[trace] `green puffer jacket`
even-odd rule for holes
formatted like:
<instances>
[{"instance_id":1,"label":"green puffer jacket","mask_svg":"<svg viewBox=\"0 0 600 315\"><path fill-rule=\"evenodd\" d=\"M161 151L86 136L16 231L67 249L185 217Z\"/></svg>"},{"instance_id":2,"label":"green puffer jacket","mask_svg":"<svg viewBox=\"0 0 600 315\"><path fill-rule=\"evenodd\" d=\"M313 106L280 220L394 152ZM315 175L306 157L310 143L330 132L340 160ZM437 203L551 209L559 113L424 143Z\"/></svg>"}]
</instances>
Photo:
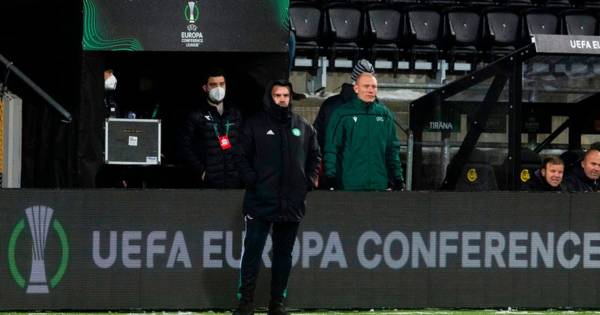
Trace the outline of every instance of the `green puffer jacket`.
<instances>
[{"instance_id":1,"label":"green puffer jacket","mask_svg":"<svg viewBox=\"0 0 600 315\"><path fill-rule=\"evenodd\" d=\"M349 102L337 108L333 113L327 127L324 154L325 177L336 178L337 187L344 190L386 190L393 180L403 180L401 164L399 155L400 149L400 143L397 136L393 113L383 104L376 102L368 104L355 97Z\"/></svg>"}]
</instances>

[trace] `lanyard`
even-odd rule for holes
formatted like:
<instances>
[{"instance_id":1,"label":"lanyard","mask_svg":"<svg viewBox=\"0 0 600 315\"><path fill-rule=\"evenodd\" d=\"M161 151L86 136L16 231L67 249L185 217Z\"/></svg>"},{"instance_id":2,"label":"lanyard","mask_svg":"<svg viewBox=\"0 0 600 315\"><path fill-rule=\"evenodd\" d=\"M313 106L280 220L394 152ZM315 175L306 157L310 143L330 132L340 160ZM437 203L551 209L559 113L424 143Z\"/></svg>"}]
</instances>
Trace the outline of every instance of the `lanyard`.
<instances>
[{"instance_id":1,"label":"lanyard","mask_svg":"<svg viewBox=\"0 0 600 315\"><path fill-rule=\"evenodd\" d=\"M220 138L220 134L218 129L218 125L220 125L216 122L214 122L215 121L211 113L209 111L209 115L211 119L212 122L213 120L213 129L214 129L216 137L219 139ZM226 120L225 127L226 128L225 132L225 136L228 137L229 130L231 125L233 125L233 123L230 123L229 120Z\"/></svg>"}]
</instances>

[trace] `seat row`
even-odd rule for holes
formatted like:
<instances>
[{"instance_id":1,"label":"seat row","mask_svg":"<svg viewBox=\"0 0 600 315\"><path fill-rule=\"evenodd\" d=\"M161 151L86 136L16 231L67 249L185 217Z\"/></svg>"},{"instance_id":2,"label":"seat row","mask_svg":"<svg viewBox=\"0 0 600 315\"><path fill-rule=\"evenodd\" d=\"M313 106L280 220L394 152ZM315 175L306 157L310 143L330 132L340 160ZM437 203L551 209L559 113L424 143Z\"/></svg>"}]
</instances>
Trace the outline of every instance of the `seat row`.
<instances>
[{"instance_id":1,"label":"seat row","mask_svg":"<svg viewBox=\"0 0 600 315\"><path fill-rule=\"evenodd\" d=\"M499 5L521 7L532 7L537 6L548 7L567 8L571 7L576 8L588 8L595 9L600 8L600 0L291 0L292 5L297 3L308 2L314 5L325 6L340 4L351 4L357 6L364 7L383 4L388 5L400 6L408 4L421 4L444 5L484 5L482 6Z\"/></svg>"},{"instance_id":2,"label":"seat row","mask_svg":"<svg viewBox=\"0 0 600 315\"><path fill-rule=\"evenodd\" d=\"M344 3L325 6L318 6L308 2L294 2L290 7L290 20L291 28L296 37L296 57L311 59L311 70L316 71L319 57L326 57L331 65L335 66L335 59L347 59L355 61L361 58L368 58L373 64L377 60L384 59L390 61L394 72L398 71L398 64L400 60L408 62L408 70L414 73L416 61L423 60L431 63L431 71L436 72L438 61L442 58L448 61L449 71L453 71L455 62L459 61L471 64L472 71L480 61L490 62L527 44L533 34L598 35L598 16L589 10L581 9L562 9L539 7L520 9L503 6L492 6L481 8L470 6L450 6L443 8L427 5L413 5L400 7L380 5L361 8Z\"/></svg>"}]
</instances>

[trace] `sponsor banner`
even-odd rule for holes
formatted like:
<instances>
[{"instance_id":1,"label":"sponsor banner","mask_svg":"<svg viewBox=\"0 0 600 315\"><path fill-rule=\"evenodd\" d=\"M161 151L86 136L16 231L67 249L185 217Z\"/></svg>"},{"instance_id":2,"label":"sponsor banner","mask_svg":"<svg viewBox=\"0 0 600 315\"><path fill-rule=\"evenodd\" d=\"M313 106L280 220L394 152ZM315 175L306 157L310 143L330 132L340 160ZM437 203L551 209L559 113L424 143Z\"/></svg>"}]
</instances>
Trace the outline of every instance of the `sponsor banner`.
<instances>
[{"instance_id":1,"label":"sponsor banner","mask_svg":"<svg viewBox=\"0 0 600 315\"><path fill-rule=\"evenodd\" d=\"M84 50L93 51L207 51L278 52L287 52L289 39L288 0L261 0L245 1L233 0L211 1L206 0L172 1L150 0L82 0L84 4L84 25L82 42Z\"/></svg>"},{"instance_id":2,"label":"sponsor banner","mask_svg":"<svg viewBox=\"0 0 600 315\"><path fill-rule=\"evenodd\" d=\"M370 193L314 192L309 194L307 216L298 234L293 254L293 269L288 290L290 306L300 308L385 308L462 307L474 308L507 306L544 308L557 307L596 307L599 303L598 274L600 267L600 208L593 194L470 193ZM99 190L60 191L0 190L0 282L0 310L181 309L226 309L234 307L243 236L243 219L241 213L242 191L190 190L149 190L145 191ZM272 243L269 238L262 258L263 266L257 290L257 305L266 305L268 299Z\"/></svg>"},{"instance_id":3,"label":"sponsor banner","mask_svg":"<svg viewBox=\"0 0 600 315\"><path fill-rule=\"evenodd\" d=\"M532 41L535 43L535 48L537 53L548 53L571 54L592 54L590 55L600 54L600 37L596 36L570 35L535 34Z\"/></svg>"}]
</instances>

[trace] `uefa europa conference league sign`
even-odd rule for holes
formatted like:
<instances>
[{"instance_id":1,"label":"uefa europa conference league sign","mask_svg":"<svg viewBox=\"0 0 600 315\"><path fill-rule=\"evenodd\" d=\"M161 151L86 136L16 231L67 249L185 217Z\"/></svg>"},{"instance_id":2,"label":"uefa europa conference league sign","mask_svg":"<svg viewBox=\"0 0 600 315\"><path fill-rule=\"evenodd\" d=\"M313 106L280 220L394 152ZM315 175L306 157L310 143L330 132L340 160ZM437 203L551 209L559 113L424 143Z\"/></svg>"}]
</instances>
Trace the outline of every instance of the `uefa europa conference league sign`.
<instances>
[{"instance_id":1,"label":"uefa europa conference league sign","mask_svg":"<svg viewBox=\"0 0 600 315\"><path fill-rule=\"evenodd\" d=\"M596 36L557 35L538 34L534 35L532 40L535 44L536 53L576 54L600 54L600 37Z\"/></svg>"},{"instance_id":2,"label":"uefa europa conference league sign","mask_svg":"<svg viewBox=\"0 0 600 315\"><path fill-rule=\"evenodd\" d=\"M561 194L443 193L338 193L314 192L309 195L307 216L296 239L292 260L294 267L289 288L291 306L307 308L364 307L491 307L501 305L528 307L592 307L599 304L598 293L589 287L596 285L600 258L600 208L594 196ZM0 308L9 310L54 309L162 309L229 308L234 306L244 232L241 211L242 191L87 191L20 191L0 191L2 219L0 223ZM272 243L269 237L261 261L266 268L259 278L257 303L267 302Z\"/></svg>"}]
</instances>

